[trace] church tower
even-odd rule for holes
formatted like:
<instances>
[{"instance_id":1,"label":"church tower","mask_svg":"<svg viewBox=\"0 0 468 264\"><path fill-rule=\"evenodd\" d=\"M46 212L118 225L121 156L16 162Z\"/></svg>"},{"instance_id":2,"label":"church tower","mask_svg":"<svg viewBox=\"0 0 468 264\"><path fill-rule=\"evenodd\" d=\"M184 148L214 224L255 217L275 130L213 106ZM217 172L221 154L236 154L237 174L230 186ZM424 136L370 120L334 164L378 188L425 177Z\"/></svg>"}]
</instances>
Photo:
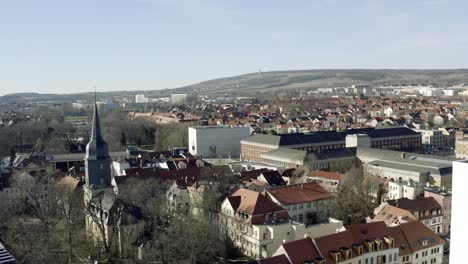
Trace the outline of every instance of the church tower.
<instances>
[{"instance_id":1,"label":"church tower","mask_svg":"<svg viewBox=\"0 0 468 264\"><path fill-rule=\"evenodd\" d=\"M108 150L108 145L103 139L100 127L98 109L95 101L94 108L93 120L91 138L89 142L86 147L85 166L85 178L87 187L93 189L106 188L111 187L112 180L110 166L110 158Z\"/></svg>"},{"instance_id":2,"label":"church tower","mask_svg":"<svg viewBox=\"0 0 468 264\"><path fill-rule=\"evenodd\" d=\"M85 170L86 187L93 189L106 188L111 187L112 179L110 167L110 161L109 150L107 144L102 137L101 129L101 125L99 123L99 115L97 107L96 102L94 102L94 106L93 125L91 132L91 139L86 147Z\"/></svg>"},{"instance_id":3,"label":"church tower","mask_svg":"<svg viewBox=\"0 0 468 264\"><path fill-rule=\"evenodd\" d=\"M103 139L100 127L99 115L95 98L91 138L86 147L85 166L85 185L83 186L84 194L86 229L89 238L102 241L108 239L101 237L101 230L107 222L110 209L114 204L116 197L112 184L111 165L111 159L109 155L107 143Z\"/></svg>"}]
</instances>

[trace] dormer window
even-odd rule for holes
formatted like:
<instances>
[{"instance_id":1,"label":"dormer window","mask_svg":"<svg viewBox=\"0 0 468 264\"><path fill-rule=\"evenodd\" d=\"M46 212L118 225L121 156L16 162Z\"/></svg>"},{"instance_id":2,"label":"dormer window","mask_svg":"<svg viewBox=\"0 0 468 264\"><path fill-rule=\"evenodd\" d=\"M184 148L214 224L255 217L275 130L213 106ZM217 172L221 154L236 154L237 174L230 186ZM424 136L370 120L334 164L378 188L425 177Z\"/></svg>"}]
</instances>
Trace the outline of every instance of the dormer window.
<instances>
[{"instance_id":1,"label":"dormer window","mask_svg":"<svg viewBox=\"0 0 468 264\"><path fill-rule=\"evenodd\" d=\"M365 243L366 248L368 252L373 252L374 250L374 243L372 241L368 240L366 240Z\"/></svg>"},{"instance_id":2,"label":"dormer window","mask_svg":"<svg viewBox=\"0 0 468 264\"><path fill-rule=\"evenodd\" d=\"M351 258L351 249L350 249L346 247L343 247L339 250L341 250L342 255L344 259L345 260L349 260L347 259Z\"/></svg>"},{"instance_id":3,"label":"dormer window","mask_svg":"<svg viewBox=\"0 0 468 264\"><path fill-rule=\"evenodd\" d=\"M332 258L335 262L340 262L341 260L341 256L340 252L336 251L337 250L333 250L329 252L331 253L330 254Z\"/></svg>"},{"instance_id":4,"label":"dormer window","mask_svg":"<svg viewBox=\"0 0 468 264\"><path fill-rule=\"evenodd\" d=\"M422 243L422 244L425 248L428 244L428 240L423 240Z\"/></svg>"},{"instance_id":5,"label":"dormer window","mask_svg":"<svg viewBox=\"0 0 468 264\"><path fill-rule=\"evenodd\" d=\"M376 251L378 251L382 249L382 241L377 239L375 241L376 247Z\"/></svg>"},{"instance_id":6,"label":"dormer window","mask_svg":"<svg viewBox=\"0 0 468 264\"><path fill-rule=\"evenodd\" d=\"M390 237L385 237L387 238L384 238L389 248L393 248L394 246L394 239Z\"/></svg>"},{"instance_id":7,"label":"dormer window","mask_svg":"<svg viewBox=\"0 0 468 264\"><path fill-rule=\"evenodd\" d=\"M355 243L354 242L353 247L357 254L359 256L363 254L363 246L360 244Z\"/></svg>"}]
</instances>

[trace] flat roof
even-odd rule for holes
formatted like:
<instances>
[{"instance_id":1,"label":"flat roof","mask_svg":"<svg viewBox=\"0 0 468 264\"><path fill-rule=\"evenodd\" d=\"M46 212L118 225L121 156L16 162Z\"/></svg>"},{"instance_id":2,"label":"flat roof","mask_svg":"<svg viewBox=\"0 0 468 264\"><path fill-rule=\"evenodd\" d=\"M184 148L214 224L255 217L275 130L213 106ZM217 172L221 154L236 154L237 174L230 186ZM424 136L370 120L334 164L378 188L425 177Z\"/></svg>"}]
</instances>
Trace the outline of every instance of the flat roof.
<instances>
[{"instance_id":1,"label":"flat roof","mask_svg":"<svg viewBox=\"0 0 468 264\"><path fill-rule=\"evenodd\" d=\"M422 135L406 127L397 127L395 128L388 128L380 129L372 128L356 129L340 131L321 131L310 133L295 133L274 135L256 134L242 141L248 142L271 145L281 146L298 145L338 141L345 141L347 135L365 134L372 138L400 137L407 136L420 136Z\"/></svg>"},{"instance_id":2,"label":"flat roof","mask_svg":"<svg viewBox=\"0 0 468 264\"><path fill-rule=\"evenodd\" d=\"M307 155L307 151L284 148L281 147L277 149L274 149L265 153L259 154L262 158L277 159L284 160L282 161L294 162L298 161L303 162L305 159Z\"/></svg>"},{"instance_id":3,"label":"flat roof","mask_svg":"<svg viewBox=\"0 0 468 264\"><path fill-rule=\"evenodd\" d=\"M442 163L438 163L422 160L400 159L387 159L383 160L376 160L371 162L367 165L372 165L374 166L391 168L401 170L408 171L425 172L429 172L434 175L438 175L451 174L452 172L452 165Z\"/></svg>"}]
</instances>

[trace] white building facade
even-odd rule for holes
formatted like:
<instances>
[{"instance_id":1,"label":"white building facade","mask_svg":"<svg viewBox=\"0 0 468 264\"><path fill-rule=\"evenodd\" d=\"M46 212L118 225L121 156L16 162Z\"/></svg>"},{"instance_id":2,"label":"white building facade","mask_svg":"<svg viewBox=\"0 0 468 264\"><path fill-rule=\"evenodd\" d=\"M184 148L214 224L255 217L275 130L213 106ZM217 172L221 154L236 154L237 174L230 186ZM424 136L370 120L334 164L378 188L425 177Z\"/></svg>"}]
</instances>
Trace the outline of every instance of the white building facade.
<instances>
[{"instance_id":1,"label":"white building facade","mask_svg":"<svg viewBox=\"0 0 468 264\"><path fill-rule=\"evenodd\" d=\"M251 126L194 126L188 128L189 140L189 151L192 155L201 156L204 158L239 157L240 153L240 141L249 137L252 131Z\"/></svg>"}]
</instances>

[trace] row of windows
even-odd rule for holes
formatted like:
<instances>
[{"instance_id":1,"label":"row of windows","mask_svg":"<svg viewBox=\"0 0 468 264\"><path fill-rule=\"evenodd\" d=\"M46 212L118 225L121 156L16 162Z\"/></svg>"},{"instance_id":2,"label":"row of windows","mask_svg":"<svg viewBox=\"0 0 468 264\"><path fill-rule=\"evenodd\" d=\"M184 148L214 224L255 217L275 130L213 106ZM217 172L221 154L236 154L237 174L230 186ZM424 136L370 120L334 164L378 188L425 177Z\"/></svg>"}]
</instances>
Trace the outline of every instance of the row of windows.
<instances>
[{"instance_id":1,"label":"row of windows","mask_svg":"<svg viewBox=\"0 0 468 264\"><path fill-rule=\"evenodd\" d=\"M438 248L435 248L431 249L431 254L436 254L440 252L440 248L436 247ZM424 250L426 251L423 251L421 255L422 255L421 257L423 258L428 256L428 250ZM419 253L416 253L415 258L416 259L420 258L419 257Z\"/></svg>"}]
</instances>

